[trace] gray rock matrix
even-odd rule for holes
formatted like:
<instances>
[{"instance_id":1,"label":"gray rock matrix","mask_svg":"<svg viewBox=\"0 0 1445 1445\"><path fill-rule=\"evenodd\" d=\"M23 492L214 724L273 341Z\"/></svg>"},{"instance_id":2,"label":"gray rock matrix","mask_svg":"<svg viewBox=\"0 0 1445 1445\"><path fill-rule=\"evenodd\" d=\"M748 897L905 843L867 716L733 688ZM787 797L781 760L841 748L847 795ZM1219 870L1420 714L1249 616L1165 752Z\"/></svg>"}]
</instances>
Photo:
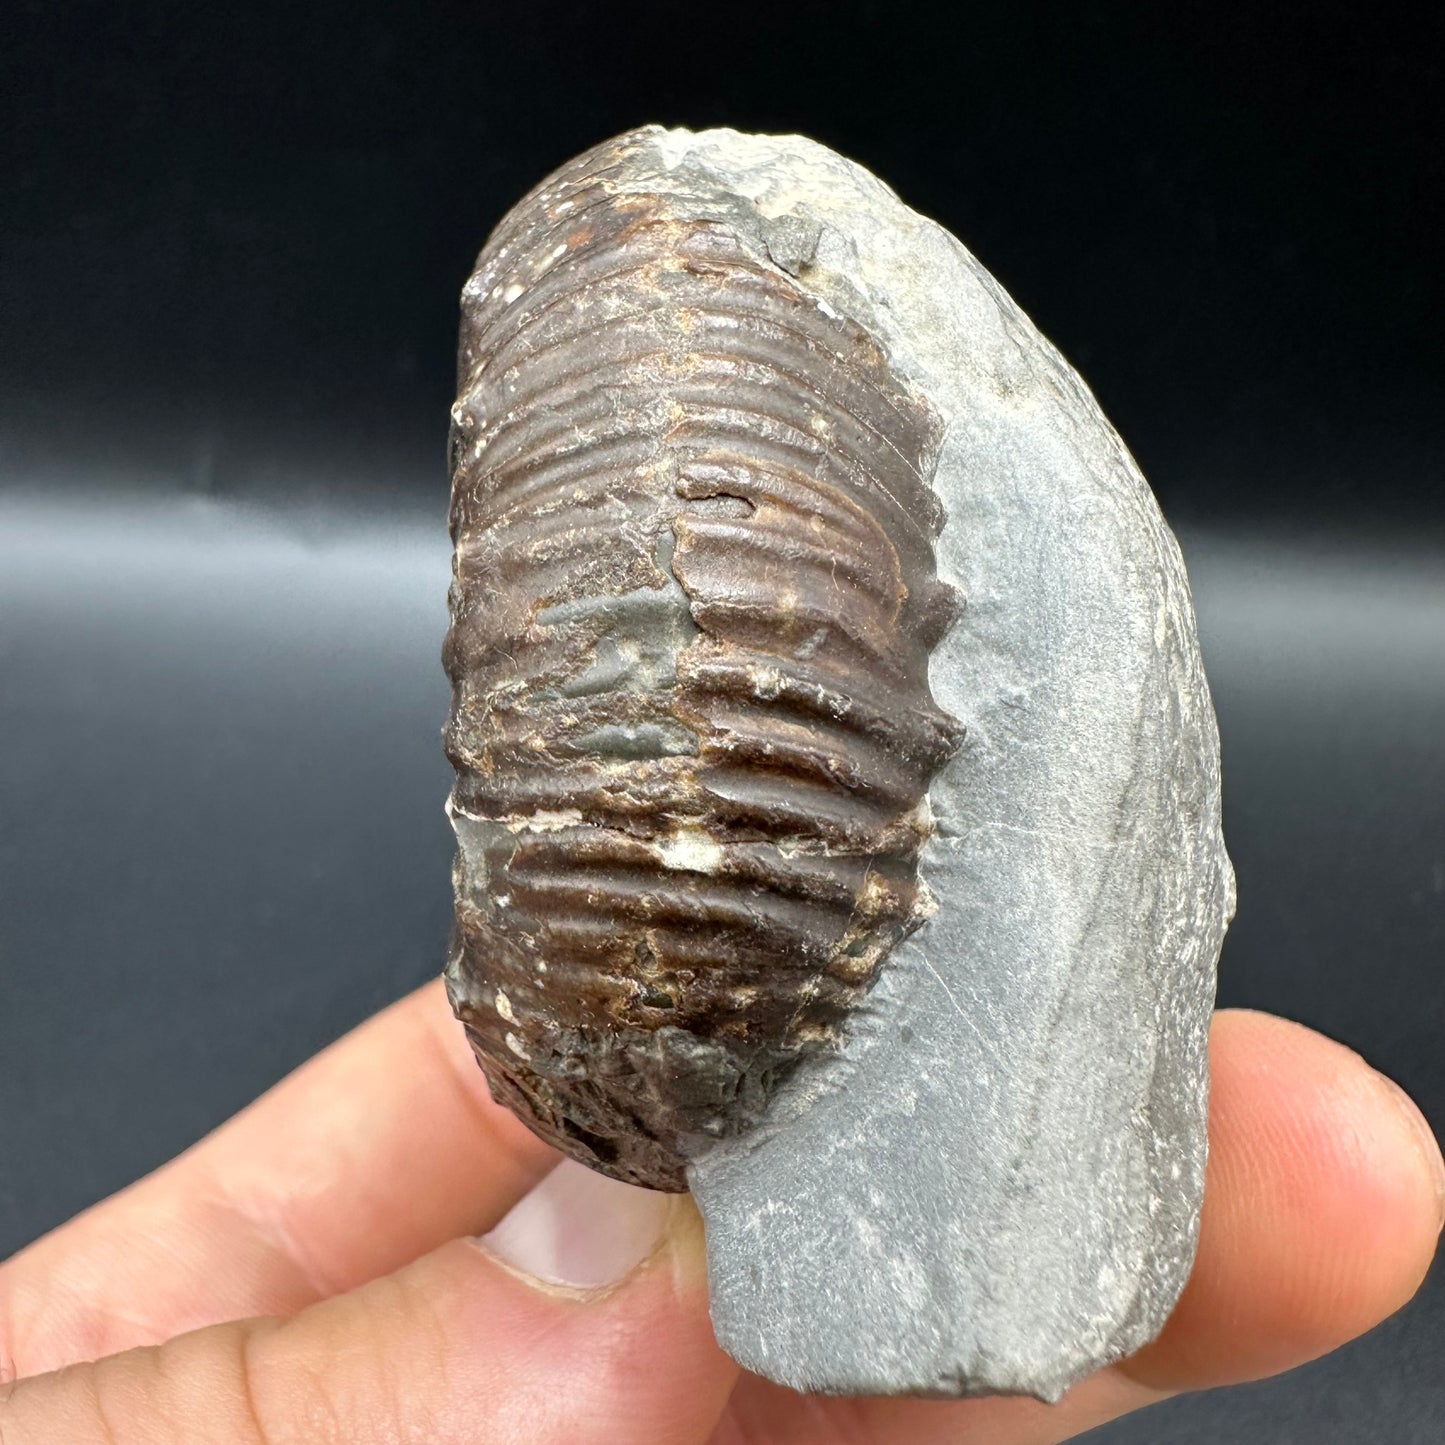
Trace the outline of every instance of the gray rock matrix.
<instances>
[{"instance_id":1,"label":"gray rock matrix","mask_svg":"<svg viewBox=\"0 0 1445 1445\"><path fill-rule=\"evenodd\" d=\"M965 606L929 663L933 697L968 727L965 743L934 781L928 797L935 825L920 868L937 910L891 954L839 1052L790 1078L751 1133L699 1147L687 1175L706 1224L713 1319L720 1344L745 1367L797 1389L835 1393L1027 1393L1047 1399L1156 1336L1192 1268L1205 1166L1208 1032L1219 948L1234 905L1233 877L1220 832L1218 739L1180 551L1141 473L1082 381L966 248L863 169L804 137L657 130L614 186L670 196L734 227L747 246L878 339L896 372L926 397L947 426L932 482L948 515L938 546L939 576L961 589Z\"/></svg>"}]
</instances>

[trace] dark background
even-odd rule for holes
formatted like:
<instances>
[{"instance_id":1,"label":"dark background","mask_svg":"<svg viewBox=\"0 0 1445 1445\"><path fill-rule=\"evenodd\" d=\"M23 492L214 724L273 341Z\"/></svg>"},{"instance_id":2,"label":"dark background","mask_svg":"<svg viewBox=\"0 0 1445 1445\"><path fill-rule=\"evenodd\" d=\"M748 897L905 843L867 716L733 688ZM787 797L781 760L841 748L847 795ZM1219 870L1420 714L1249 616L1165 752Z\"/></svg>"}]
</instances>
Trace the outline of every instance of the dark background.
<instances>
[{"instance_id":1,"label":"dark background","mask_svg":"<svg viewBox=\"0 0 1445 1445\"><path fill-rule=\"evenodd\" d=\"M458 289L491 223L545 171L594 140L643 120L807 132L865 163L963 238L1085 374L1148 473L1186 548L1224 740L1227 830L1240 878L1240 912L1221 966L1221 1001L1279 1010L1344 1039L1401 1080L1445 1131L1445 353L1441 344L1441 22L1380 6L792 4L788 5L258 4L9 2L0 29L0 1256L183 1147L324 1042L440 965L449 912L439 649L447 574L443 457ZM1090 1436L1101 1442L1433 1442L1445 1434L1445 1282L1439 1269L1415 1305L1367 1339L1282 1380L1180 1401Z\"/></svg>"}]
</instances>

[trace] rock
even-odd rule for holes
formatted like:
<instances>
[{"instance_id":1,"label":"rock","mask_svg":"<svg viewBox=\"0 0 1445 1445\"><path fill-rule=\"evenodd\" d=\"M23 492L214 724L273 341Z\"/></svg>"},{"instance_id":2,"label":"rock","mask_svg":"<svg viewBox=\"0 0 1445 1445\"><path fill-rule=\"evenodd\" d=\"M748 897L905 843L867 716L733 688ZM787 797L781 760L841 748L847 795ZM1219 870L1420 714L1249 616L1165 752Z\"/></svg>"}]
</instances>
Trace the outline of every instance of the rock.
<instances>
[{"instance_id":1,"label":"rock","mask_svg":"<svg viewBox=\"0 0 1445 1445\"><path fill-rule=\"evenodd\" d=\"M1179 549L1136 465L1078 377L957 239L909 209L869 173L805 138L649 129L616 141L602 189L717 228L818 310L872 339L897 385L938 422L922 471L943 508L934 550L938 580L960 593L962 606L927 658L932 704L964 729L930 763L913 900L834 1034L762 1074L727 1055L748 1108L732 1121L712 1102L669 1136L706 1223L713 1318L720 1344L745 1367L799 1390L854 1394L1019 1392L1054 1400L1074 1381L1151 1340L1173 1307L1193 1262L1206 1151L1207 1039L1218 953L1233 906L1233 877L1220 833L1218 740ZM454 959L448 978L473 1035L487 1030L487 980ZM702 1045L715 1084L722 1044ZM666 1089L667 1069L646 1074L647 1090Z\"/></svg>"}]
</instances>

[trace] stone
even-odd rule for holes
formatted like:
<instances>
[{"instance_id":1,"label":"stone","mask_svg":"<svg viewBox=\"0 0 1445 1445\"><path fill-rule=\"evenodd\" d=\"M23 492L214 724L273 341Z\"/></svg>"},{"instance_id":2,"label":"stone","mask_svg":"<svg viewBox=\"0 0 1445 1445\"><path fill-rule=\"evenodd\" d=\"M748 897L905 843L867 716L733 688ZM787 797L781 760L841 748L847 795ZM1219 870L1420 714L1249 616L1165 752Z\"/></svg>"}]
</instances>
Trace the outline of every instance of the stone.
<instances>
[{"instance_id":1,"label":"stone","mask_svg":"<svg viewBox=\"0 0 1445 1445\"><path fill-rule=\"evenodd\" d=\"M548 1138L618 1177L691 1190L706 1224L712 1316L720 1344L745 1367L799 1390L852 1394L1029 1393L1045 1399L1155 1337L1193 1264L1206 1151L1207 1041L1217 959L1235 895L1220 829L1218 740L1180 552L1141 473L1082 381L963 246L860 168L806 138L645 129L589 152L516 208L578 237L505 255L496 236L470 288L488 328L469 322L454 430L458 572L448 653L456 694L448 748L458 768L458 931L447 982L494 1089ZM529 540L522 571L488 547L522 503L499 501L494 378L540 373L517 352L529 295L553 265L593 265L579 187L595 217L637 221L626 246L677 245L680 260L656 262L651 302L671 328L647 377L657 406L602 408L642 450L635 475L562 545ZM819 475L848 458L814 515L846 517L826 541L843 572L833 631L794 626L810 610L808 521L771 525L783 492L759 482L786 426L791 467L811 425ZM741 336L717 393L754 417L727 450L688 432L712 335ZM525 713L532 747L583 788L486 784ZM584 587L559 581L593 529L612 526L634 549ZM745 644L780 656L730 691L696 692L706 668ZM687 288L712 265L731 278L723 322L685 338L710 311ZM630 310L598 273L568 293L599 325ZM827 787L804 776L833 757L816 716L852 720ZM611 710L586 732L571 698L606 691ZM743 701L761 719L731 772ZM605 884L556 882L606 854ZM597 387L613 399L644 390L636 353L625 383ZM543 896L571 899L563 924L543 917ZM829 813L833 796L871 802L868 814ZM618 935L662 941L619 958ZM666 309L672 272L693 309ZM840 682L825 689L812 669L819 651ZM600 447L602 412L573 433ZM779 757L787 790L769 792L768 766ZM867 710L883 679L897 707ZM840 630L863 641L829 654ZM700 963L680 966L691 935Z\"/></svg>"}]
</instances>

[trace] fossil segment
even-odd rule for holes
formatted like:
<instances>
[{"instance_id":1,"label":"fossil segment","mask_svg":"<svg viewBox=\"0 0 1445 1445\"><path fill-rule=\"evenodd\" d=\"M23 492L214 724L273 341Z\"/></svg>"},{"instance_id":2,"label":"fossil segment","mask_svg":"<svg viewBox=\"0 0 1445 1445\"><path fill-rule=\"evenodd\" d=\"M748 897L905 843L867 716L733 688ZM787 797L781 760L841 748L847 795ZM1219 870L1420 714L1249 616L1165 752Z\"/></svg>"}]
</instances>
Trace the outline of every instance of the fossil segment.
<instances>
[{"instance_id":1,"label":"fossil segment","mask_svg":"<svg viewBox=\"0 0 1445 1445\"><path fill-rule=\"evenodd\" d=\"M627 137L580 158L522 202L492 236L464 293L459 395L453 414L455 580L446 661L455 689L446 747L458 773L450 807L459 842L451 994L495 1094L559 1147L621 1180L677 1190L699 1142L748 1130L801 1058L829 1049L886 955L929 911L916 860L929 830L926 788L961 732L929 695L927 658L954 614L953 590L936 580L932 545L943 518L928 481L941 432L934 410L892 372L873 338L748 248L726 221L688 213L666 196L621 193L610 185L647 141Z\"/></svg>"}]
</instances>

